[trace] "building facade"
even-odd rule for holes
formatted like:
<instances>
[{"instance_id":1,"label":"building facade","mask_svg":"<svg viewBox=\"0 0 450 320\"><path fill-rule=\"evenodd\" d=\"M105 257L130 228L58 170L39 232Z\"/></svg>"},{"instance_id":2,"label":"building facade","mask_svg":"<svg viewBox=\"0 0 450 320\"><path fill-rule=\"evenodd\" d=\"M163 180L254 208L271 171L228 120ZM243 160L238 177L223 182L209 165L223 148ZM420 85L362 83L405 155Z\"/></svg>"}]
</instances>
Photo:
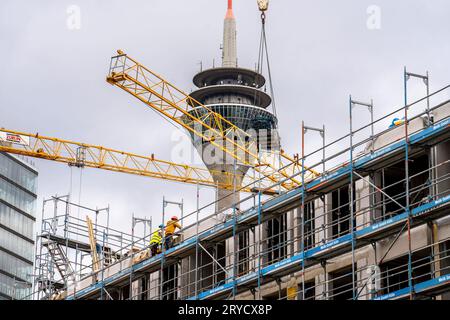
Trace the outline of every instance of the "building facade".
<instances>
[{"instance_id":1,"label":"building facade","mask_svg":"<svg viewBox=\"0 0 450 320\"><path fill-rule=\"evenodd\" d=\"M0 300L22 299L31 293L33 265L34 243L34 233L36 202L37 197L36 193L38 172L33 165L17 157L4 153L0 153Z\"/></svg>"},{"instance_id":2,"label":"building facade","mask_svg":"<svg viewBox=\"0 0 450 320\"><path fill-rule=\"evenodd\" d=\"M319 177L306 182L303 186L264 200L257 195L248 197L248 207L244 208L244 198L239 204L243 209L235 218L217 219L217 213L183 226L181 242L158 255L149 257L147 246L136 252L130 250L130 245L111 247L116 256L115 261L103 260L101 270L89 272L60 290L57 299L102 299L123 300L184 299L197 300L210 299L269 300L278 299L301 300L321 300L450 299L450 159L450 100L431 108L434 120L432 124L422 114L408 121L409 143L407 162L404 144L405 126L390 128L369 138L364 150L353 161L354 169L348 161L329 169Z\"/></svg>"}]
</instances>

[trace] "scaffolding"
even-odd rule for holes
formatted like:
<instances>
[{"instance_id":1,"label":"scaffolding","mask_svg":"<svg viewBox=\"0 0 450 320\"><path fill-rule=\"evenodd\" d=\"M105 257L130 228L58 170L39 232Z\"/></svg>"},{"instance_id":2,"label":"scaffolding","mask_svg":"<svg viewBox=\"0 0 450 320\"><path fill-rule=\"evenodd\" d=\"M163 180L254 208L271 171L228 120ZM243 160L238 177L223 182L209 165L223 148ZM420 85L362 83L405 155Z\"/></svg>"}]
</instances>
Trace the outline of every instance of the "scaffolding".
<instances>
[{"instance_id":1,"label":"scaffolding","mask_svg":"<svg viewBox=\"0 0 450 320\"><path fill-rule=\"evenodd\" d=\"M449 159L447 154L450 132L450 85L430 94L426 74L427 96L408 105L406 85L409 73L405 71L405 105L373 121L374 104L349 99L349 133L330 143L325 142L325 130L304 126L302 130L302 154L295 159L304 167L323 172L318 178L308 178L305 170L278 182L268 189L275 189L284 182L294 178L301 179L301 187L269 196L255 183L249 187L258 189L224 210L216 211L214 202L200 208L197 194L197 210L188 214L183 214L183 203L169 202L181 208L183 229L177 233L174 246L152 256L149 247L151 234L158 228L152 228L140 238L133 231L131 235L109 228L109 208L105 209L107 225L98 224L97 217L102 210L90 209L73 203L66 197L53 197L49 202L65 204L65 212L46 218L43 213L41 232L37 239L34 299L131 299L135 300L208 299L354 299L418 299L442 297L450 291L450 229L446 229L450 198ZM100 269L94 268L88 228L84 220L71 216L71 206L95 214L93 225ZM305 128L319 131L323 136L323 147L305 155ZM370 122L354 130L353 109L361 106L370 109ZM396 116L403 116L403 124L387 128L386 122ZM439 157L438 148L444 151L444 157ZM163 211L168 202L164 198Z\"/></svg>"}]
</instances>

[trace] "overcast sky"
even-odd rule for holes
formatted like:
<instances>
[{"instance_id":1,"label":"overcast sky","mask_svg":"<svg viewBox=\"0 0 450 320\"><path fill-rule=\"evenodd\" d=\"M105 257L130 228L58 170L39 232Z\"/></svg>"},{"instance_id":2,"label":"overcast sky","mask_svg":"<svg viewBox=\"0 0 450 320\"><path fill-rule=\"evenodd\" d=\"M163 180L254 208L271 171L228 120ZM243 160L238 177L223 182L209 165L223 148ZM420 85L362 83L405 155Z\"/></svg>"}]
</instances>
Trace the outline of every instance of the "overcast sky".
<instances>
[{"instance_id":1,"label":"overcast sky","mask_svg":"<svg viewBox=\"0 0 450 320\"><path fill-rule=\"evenodd\" d=\"M199 69L201 60L205 68L220 61L223 21L226 9L226 0L88 0L84 1L44 0L1 0L0 5L0 127L95 144L145 155L153 153L160 159L170 159L173 146L173 126L123 91L106 83L110 57L120 48L188 93L193 88L192 77ZM310 126L326 125L328 137L336 137L348 133L348 94L360 100L374 99L376 118L403 104L402 74L405 64L410 71L421 73L430 70L432 91L450 83L450 19L450 4L448 0L368 1L361 0L325 1L272 0L268 14L267 33L283 148L291 154L300 152L300 126L302 119ZM184 198L187 213L195 209L195 186L91 169L83 169L81 203L93 207L111 205L112 226L128 231L132 215L152 217L160 223L163 196L175 202ZM234 8L238 31L238 53L240 66L253 68L257 59L260 27L259 13L254 0L235 0ZM79 200L80 169L72 169L72 184L70 188L71 169L62 164L36 160L39 171L38 212L43 198L72 191L74 202ZM411 101L425 94L424 86L418 81L411 81ZM80 29L69 29L73 16L72 5L80 9ZM320 139L312 134L308 136L307 152L320 146ZM213 190L202 189L201 203L205 204L213 199ZM368 121L368 112L358 111L355 122ZM175 208L167 214L176 213Z\"/></svg>"}]
</instances>

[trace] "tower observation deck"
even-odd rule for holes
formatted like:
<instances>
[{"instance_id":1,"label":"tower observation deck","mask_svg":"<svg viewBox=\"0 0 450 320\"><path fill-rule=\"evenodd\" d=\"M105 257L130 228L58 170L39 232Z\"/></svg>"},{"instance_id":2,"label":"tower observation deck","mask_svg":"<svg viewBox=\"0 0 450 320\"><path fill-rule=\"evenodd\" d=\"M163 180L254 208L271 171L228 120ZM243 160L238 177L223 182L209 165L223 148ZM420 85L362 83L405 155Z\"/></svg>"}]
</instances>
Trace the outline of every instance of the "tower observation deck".
<instances>
[{"instance_id":1,"label":"tower observation deck","mask_svg":"<svg viewBox=\"0 0 450 320\"><path fill-rule=\"evenodd\" d=\"M222 55L222 66L204 70L194 76L193 81L197 89L189 95L213 111L219 114L241 129L252 134L257 140L259 151L275 150L280 147L276 130L277 126L277 117L267 109L271 104L272 100L270 96L262 90L266 81L263 75L256 71L249 69L238 67L237 59L236 22L233 11L232 0L228 0L228 7L224 22L224 27ZM202 141L192 136L193 143L208 169L212 172L212 176L215 182L223 182L224 177L216 172L224 172L235 173L234 183L237 190L241 186L243 178L249 167L241 163L234 163L233 159L228 159L222 150L218 149L208 142ZM239 200L237 194L231 197L232 190L224 190L218 189L216 210L228 207ZM197 114L202 112L200 105L198 109L194 109Z\"/></svg>"}]
</instances>

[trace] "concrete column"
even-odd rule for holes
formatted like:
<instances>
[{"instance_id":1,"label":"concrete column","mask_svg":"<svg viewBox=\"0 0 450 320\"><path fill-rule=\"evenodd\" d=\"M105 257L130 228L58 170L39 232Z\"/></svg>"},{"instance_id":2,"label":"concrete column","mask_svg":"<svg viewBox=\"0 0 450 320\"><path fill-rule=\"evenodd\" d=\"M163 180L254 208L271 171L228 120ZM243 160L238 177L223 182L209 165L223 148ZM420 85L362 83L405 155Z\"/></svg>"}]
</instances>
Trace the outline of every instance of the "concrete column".
<instances>
[{"instance_id":1,"label":"concrete column","mask_svg":"<svg viewBox=\"0 0 450 320\"><path fill-rule=\"evenodd\" d=\"M377 207L372 207L372 210L370 218L372 223L383 215L384 211L384 208L382 202L383 198L383 194L381 192L377 191L372 187L368 188L373 192L375 192L375 194L371 196L371 202L373 198L373 201L372 206L376 206ZM374 174L372 179L372 183L381 189L383 188L383 182L382 180L383 176L383 172L384 171L380 170Z\"/></svg>"},{"instance_id":2,"label":"concrete column","mask_svg":"<svg viewBox=\"0 0 450 320\"><path fill-rule=\"evenodd\" d=\"M222 184L235 185L237 190L241 189L243 179L247 172L249 168L248 166L240 165L236 165L236 176L234 180L232 176L235 170L234 164L216 164L208 165L207 163L207 167L210 171L213 179L216 184ZM219 188L217 189L216 204L216 212L219 212L228 208L232 208L236 204L239 202L240 198L239 192L234 193L234 190L228 190ZM218 219L222 219L224 214L220 213L218 216ZM229 175L222 175L221 172L225 172Z\"/></svg>"},{"instance_id":3,"label":"concrete column","mask_svg":"<svg viewBox=\"0 0 450 320\"><path fill-rule=\"evenodd\" d=\"M361 179L355 182L355 191L356 209L355 213L356 221L356 230L360 230L366 226L370 223L370 187L369 183ZM367 178L369 177L364 177Z\"/></svg>"},{"instance_id":4,"label":"concrete column","mask_svg":"<svg viewBox=\"0 0 450 320\"><path fill-rule=\"evenodd\" d=\"M263 249L261 241L261 235L263 228L263 226L259 226L259 225L255 227L255 238L256 244L254 247L256 254L254 259L254 263L255 271L257 271L259 267L259 264L262 264L262 256L261 252ZM261 233L260 231L261 229Z\"/></svg>"},{"instance_id":5,"label":"concrete column","mask_svg":"<svg viewBox=\"0 0 450 320\"><path fill-rule=\"evenodd\" d=\"M159 299L160 287L160 277L159 272L161 271L158 271L151 273L149 279L149 296L148 296L150 300L157 300Z\"/></svg>"},{"instance_id":6,"label":"concrete column","mask_svg":"<svg viewBox=\"0 0 450 320\"><path fill-rule=\"evenodd\" d=\"M225 269L229 271L228 277L233 277L234 275L235 254L235 250L234 248L235 242L233 237L226 239L226 267Z\"/></svg>"},{"instance_id":7,"label":"concrete column","mask_svg":"<svg viewBox=\"0 0 450 320\"><path fill-rule=\"evenodd\" d=\"M263 266L267 264L268 260L268 256L267 252L268 248L268 242L267 237L268 239L267 224L268 226L267 222L264 222L261 226L261 240L262 238L261 247L262 254L263 256L261 258L261 263Z\"/></svg>"},{"instance_id":8,"label":"concrete column","mask_svg":"<svg viewBox=\"0 0 450 320\"><path fill-rule=\"evenodd\" d=\"M375 278L373 281L370 273L371 269L370 267L375 265L374 255L373 251L367 253L367 257L356 261L356 266L357 270L356 275L356 285L357 283L356 291L357 296L358 294L357 300L368 300L372 299L375 288Z\"/></svg>"},{"instance_id":9,"label":"concrete column","mask_svg":"<svg viewBox=\"0 0 450 320\"><path fill-rule=\"evenodd\" d=\"M293 241L294 229L294 211L296 211L296 209L295 209L286 213L286 240L288 245L286 250L287 256L288 257L292 255L294 251L294 245Z\"/></svg>"},{"instance_id":10,"label":"concrete column","mask_svg":"<svg viewBox=\"0 0 450 320\"><path fill-rule=\"evenodd\" d=\"M330 284L326 283L326 279L328 279L328 275L323 273L315 277L315 281L316 285L315 290L316 300L327 300L328 293L329 289L329 285Z\"/></svg>"},{"instance_id":11,"label":"concrete column","mask_svg":"<svg viewBox=\"0 0 450 320\"><path fill-rule=\"evenodd\" d=\"M300 207L293 209L293 216L292 220L293 226L293 238L296 239L293 244L293 251L298 253L301 251L302 231L303 230L302 226L301 207Z\"/></svg>"},{"instance_id":12,"label":"concrete column","mask_svg":"<svg viewBox=\"0 0 450 320\"><path fill-rule=\"evenodd\" d=\"M256 228L258 227L256 227L249 230L249 246L248 253L249 263L248 261L249 271L251 272L256 270L256 260L257 262L256 255L257 253L255 245L255 240L257 240L256 235Z\"/></svg>"},{"instance_id":13,"label":"concrete column","mask_svg":"<svg viewBox=\"0 0 450 320\"><path fill-rule=\"evenodd\" d=\"M323 213L322 211L323 218L323 222L326 226L324 230L322 241L323 238L323 242L332 240L331 239L333 230L332 229L332 193L328 193L330 194L325 195L325 203L323 207Z\"/></svg>"},{"instance_id":14,"label":"concrete column","mask_svg":"<svg viewBox=\"0 0 450 320\"><path fill-rule=\"evenodd\" d=\"M315 245L321 244L325 237L326 231L324 227L325 223L324 208L324 203L321 199L317 199L315 200L314 201L315 208L314 227L314 236L313 234Z\"/></svg>"},{"instance_id":15,"label":"concrete column","mask_svg":"<svg viewBox=\"0 0 450 320\"><path fill-rule=\"evenodd\" d=\"M195 278L195 252L194 254L181 260L181 266L180 270L181 275L179 278L179 283L181 290L181 297L185 298L189 297L193 295L195 291L195 284L193 285Z\"/></svg>"}]
</instances>

